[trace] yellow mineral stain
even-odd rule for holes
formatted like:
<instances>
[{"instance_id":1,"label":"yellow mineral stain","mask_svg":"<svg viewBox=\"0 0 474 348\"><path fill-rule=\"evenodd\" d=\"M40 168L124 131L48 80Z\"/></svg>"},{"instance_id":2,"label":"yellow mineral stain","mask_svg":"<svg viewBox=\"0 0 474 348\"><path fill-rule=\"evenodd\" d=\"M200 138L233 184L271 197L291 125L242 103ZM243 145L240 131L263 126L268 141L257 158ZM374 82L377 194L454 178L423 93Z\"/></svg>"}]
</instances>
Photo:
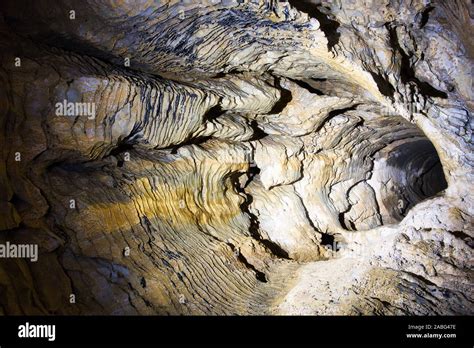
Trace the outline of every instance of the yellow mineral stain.
<instances>
[{"instance_id":1,"label":"yellow mineral stain","mask_svg":"<svg viewBox=\"0 0 474 348\"><path fill-rule=\"evenodd\" d=\"M124 202L91 204L82 210L79 218L91 221L101 221L101 225L109 232L120 230L128 230L132 226L140 223L140 216L146 216L150 219L157 218L166 222L174 228L185 228L186 226L224 225L228 224L230 220L241 214L240 205L244 199L233 191L232 185L229 180L204 182L209 173L195 172L177 184L168 182L156 183L153 188L148 177L143 177L126 186L126 191L131 193L132 198ZM232 163L228 166L222 165L217 159L209 163L205 163L204 168L218 177L223 173L233 171L246 171L248 163ZM167 171L166 166L173 166L172 171L185 173L190 171L189 160L181 160L170 163L160 163L158 170Z\"/></svg>"}]
</instances>

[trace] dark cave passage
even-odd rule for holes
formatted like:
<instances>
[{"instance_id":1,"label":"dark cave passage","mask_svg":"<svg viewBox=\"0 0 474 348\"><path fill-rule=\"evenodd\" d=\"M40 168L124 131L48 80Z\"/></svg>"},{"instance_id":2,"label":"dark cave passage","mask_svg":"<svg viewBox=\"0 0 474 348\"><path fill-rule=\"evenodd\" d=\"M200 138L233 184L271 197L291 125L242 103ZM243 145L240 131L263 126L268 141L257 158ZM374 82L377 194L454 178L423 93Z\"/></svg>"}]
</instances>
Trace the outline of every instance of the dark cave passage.
<instances>
[{"instance_id":1,"label":"dark cave passage","mask_svg":"<svg viewBox=\"0 0 474 348\"><path fill-rule=\"evenodd\" d=\"M374 176L380 183L380 201L381 209L385 209L389 215L384 219L384 223L391 223L402 220L409 210L418 203L437 194L447 188L447 184L439 157L433 144L426 138L416 138L384 149L384 156L383 165L380 161L376 161L374 171Z\"/></svg>"}]
</instances>

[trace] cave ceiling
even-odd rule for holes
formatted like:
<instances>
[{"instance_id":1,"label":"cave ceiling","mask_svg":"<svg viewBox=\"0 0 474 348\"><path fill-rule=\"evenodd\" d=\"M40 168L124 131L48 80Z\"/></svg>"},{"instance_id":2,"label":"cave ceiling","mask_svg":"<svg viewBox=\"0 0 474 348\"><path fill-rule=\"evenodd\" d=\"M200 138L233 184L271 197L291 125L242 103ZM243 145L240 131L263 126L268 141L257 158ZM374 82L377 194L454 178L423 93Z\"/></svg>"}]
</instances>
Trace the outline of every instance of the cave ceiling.
<instances>
[{"instance_id":1,"label":"cave ceiling","mask_svg":"<svg viewBox=\"0 0 474 348\"><path fill-rule=\"evenodd\" d=\"M469 1L380 0L298 1L249 0L181 1L54 1L6 1L0 4L0 144L0 243L38 245L38 259L6 258L0 261L0 311L4 314L156 314L215 315L294 314L329 315L474 314L473 269L474 162L473 147L473 8Z\"/></svg>"}]
</instances>

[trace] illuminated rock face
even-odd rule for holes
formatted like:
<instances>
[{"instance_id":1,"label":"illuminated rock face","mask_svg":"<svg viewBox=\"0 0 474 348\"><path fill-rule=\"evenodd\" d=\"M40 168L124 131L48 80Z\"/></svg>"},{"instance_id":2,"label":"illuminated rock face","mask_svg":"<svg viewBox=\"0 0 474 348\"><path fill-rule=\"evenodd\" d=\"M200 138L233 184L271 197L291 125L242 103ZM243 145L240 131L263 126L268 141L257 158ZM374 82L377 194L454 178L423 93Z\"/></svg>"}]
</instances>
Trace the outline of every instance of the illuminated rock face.
<instances>
[{"instance_id":1,"label":"illuminated rock face","mask_svg":"<svg viewBox=\"0 0 474 348\"><path fill-rule=\"evenodd\" d=\"M464 1L374 1L374 9L362 1L247 1L153 2L64 1L53 7L42 1L2 2L1 41L0 140L1 242L38 244L38 262L13 257L0 261L0 306L6 314L473 314L473 166L472 11Z\"/></svg>"}]
</instances>

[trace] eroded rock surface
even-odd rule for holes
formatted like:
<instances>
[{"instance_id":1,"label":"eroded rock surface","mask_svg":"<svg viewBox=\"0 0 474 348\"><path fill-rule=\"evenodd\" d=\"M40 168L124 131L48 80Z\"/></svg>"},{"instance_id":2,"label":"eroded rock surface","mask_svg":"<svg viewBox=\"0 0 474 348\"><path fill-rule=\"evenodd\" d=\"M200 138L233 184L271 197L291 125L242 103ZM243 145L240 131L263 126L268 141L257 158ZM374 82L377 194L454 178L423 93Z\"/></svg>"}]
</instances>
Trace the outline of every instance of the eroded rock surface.
<instances>
[{"instance_id":1,"label":"eroded rock surface","mask_svg":"<svg viewBox=\"0 0 474 348\"><path fill-rule=\"evenodd\" d=\"M47 1L3 1L1 5L0 138L1 242L39 244L38 262L13 257L0 260L0 310L5 314L474 314L473 269L474 162L473 145L473 9L469 1L421 1L309 0L285 2L252 0L103 2L62 0L52 7ZM59 114L58 103L88 106L82 115L75 108L69 115Z\"/></svg>"}]
</instances>

